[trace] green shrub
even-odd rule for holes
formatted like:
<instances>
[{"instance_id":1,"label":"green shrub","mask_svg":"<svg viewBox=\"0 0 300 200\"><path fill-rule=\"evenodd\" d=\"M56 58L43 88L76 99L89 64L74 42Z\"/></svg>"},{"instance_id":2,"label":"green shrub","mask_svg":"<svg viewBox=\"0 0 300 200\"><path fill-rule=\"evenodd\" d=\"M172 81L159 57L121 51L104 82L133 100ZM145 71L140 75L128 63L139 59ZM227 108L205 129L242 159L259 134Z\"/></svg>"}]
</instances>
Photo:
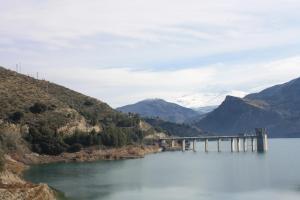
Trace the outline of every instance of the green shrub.
<instances>
[{"instance_id":1,"label":"green shrub","mask_svg":"<svg viewBox=\"0 0 300 200\"><path fill-rule=\"evenodd\" d=\"M69 145L72 145L77 143L82 145L85 146L89 146L102 144L101 142L101 138L99 134L94 130L93 130L89 133L84 132L77 130L76 130L74 134L66 137L64 138L64 142Z\"/></svg>"},{"instance_id":2,"label":"green shrub","mask_svg":"<svg viewBox=\"0 0 300 200\"><path fill-rule=\"evenodd\" d=\"M135 127L139 124L140 120L138 116L138 115L131 114L127 115L120 113L119 113L114 116L113 116L112 120L115 122L117 127Z\"/></svg>"},{"instance_id":3,"label":"green shrub","mask_svg":"<svg viewBox=\"0 0 300 200\"><path fill-rule=\"evenodd\" d=\"M71 153L80 151L82 149L82 145L78 143L74 143L76 144L71 145L68 149L67 151Z\"/></svg>"},{"instance_id":4,"label":"green shrub","mask_svg":"<svg viewBox=\"0 0 300 200\"><path fill-rule=\"evenodd\" d=\"M27 141L31 143L32 150L37 153L42 154L57 155L65 151L69 147L63 141L60 135L59 135L54 131L50 129L47 127L39 127L41 128L30 127L29 132L29 133L26 138Z\"/></svg>"},{"instance_id":5,"label":"green shrub","mask_svg":"<svg viewBox=\"0 0 300 200\"><path fill-rule=\"evenodd\" d=\"M56 109L58 107L56 105L52 104L49 106L48 105L48 110L51 110L52 111Z\"/></svg>"},{"instance_id":6,"label":"green shrub","mask_svg":"<svg viewBox=\"0 0 300 200\"><path fill-rule=\"evenodd\" d=\"M40 143L40 147L42 152L43 153L51 155L58 155L65 151L66 151L67 148L66 145L63 144L56 140L48 140Z\"/></svg>"},{"instance_id":7,"label":"green shrub","mask_svg":"<svg viewBox=\"0 0 300 200\"><path fill-rule=\"evenodd\" d=\"M88 100L87 99L84 103L85 106L92 106L93 104L94 103Z\"/></svg>"},{"instance_id":8,"label":"green shrub","mask_svg":"<svg viewBox=\"0 0 300 200\"><path fill-rule=\"evenodd\" d=\"M29 133L25 139L31 144L31 149L35 152L40 154L44 154L57 155L65 151L72 152L80 151L83 146L86 147L94 145L102 145L112 147L121 147L125 145L138 143L142 142L144 137L144 133L137 128L123 128L111 125L104 127L104 131L98 134L94 129L90 132L84 132L76 130L74 134L67 136L63 136L59 134L54 130L50 128L45 124L39 124L38 128L34 127L29 127Z\"/></svg>"},{"instance_id":9,"label":"green shrub","mask_svg":"<svg viewBox=\"0 0 300 200\"><path fill-rule=\"evenodd\" d=\"M36 103L28 109L30 110L30 111L35 114L42 113L46 111L47 111L47 105L46 105L42 103Z\"/></svg>"},{"instance_id":10,"label":"green shrub","mask_svg":"<svg viewBox=\"0 0 300 200\"><path fill-rule=\"evenodd\" d=\"M21 136L20 133L16 132L6 131L8 132L4 132L0 133L0 150L2 150L6 152L9 151L16 151L19 146L18 142L21 140Z\"/></svg>"},{"instance_id":11,"label":"green shrub","mask_svg":"<svg viewBox=\"0 0 300 200\"><path fill-rule=\"evenodd\" d=\"M162 120L158 118L144 118L144 120L152 126L155 130L159 132L163 132L169 135L184 136L198 136L202 134L203 134L202 131L192 126L190 126L186 124L178 124Z\"/></svg>"},{"instance_id":12,"label":"green shrub","mask_svg":"<svg viewBox=\"0 0 300 200\"><path fill-rule=\"evenodd\" d=\"M108 146L117 147L121 147L127 144L128 144L128 138L124 131L121 129L117 127L110 126L110 127L105 128L104 132L101 134L101 138L103 145Z\"/></svg>"},{"instance_id":13,"label":"green shrub","mask_svg":"<svg viewBox=\"0 0 300 200\"><path fill-rule=\"evenodd\" d=\"M20 122L21 118L25 117L24 116L24 113L19 111L12 113L9 117L9 121L14 122L12 123L16 123Z\"/></svg>"},{"instance_id":14,"label":"green shrub","mask_svg":"<svg viewBox=\"0 0 300 200\"><path fill-rule=\"evenodd\" d=\"M0 149L0 173L3 169L4 165L4 158L3 153Z\"/></svg>"}]
</instances>

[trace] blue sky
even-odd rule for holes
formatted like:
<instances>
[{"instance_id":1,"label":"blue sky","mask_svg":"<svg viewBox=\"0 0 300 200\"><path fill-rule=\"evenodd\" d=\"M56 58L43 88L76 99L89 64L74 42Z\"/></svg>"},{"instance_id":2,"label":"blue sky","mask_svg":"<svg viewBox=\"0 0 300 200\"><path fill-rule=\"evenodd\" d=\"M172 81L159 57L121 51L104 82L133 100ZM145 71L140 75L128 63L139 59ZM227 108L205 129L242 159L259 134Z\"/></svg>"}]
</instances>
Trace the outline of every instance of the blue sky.
<instances>
[{"instance_id":1,"label":"blue sky","mask_svg":"<svg viewBox=\"0 0 300 200\"><path fill-rule=\"evenodd\" d=\"M114 107L131 103L147 98L162 98L191 107L220 104L226 95L242 96L248 93L257 91L274 84L282 83L300 76L300 2L296 0L217 0L213 1L199 0L63 0L56 1L38 0L0 0L0 65L14 70L17 63L21 63L23 74L34 74L38 71L40 76L105 101Z\"/></svg>"}]
</instances>

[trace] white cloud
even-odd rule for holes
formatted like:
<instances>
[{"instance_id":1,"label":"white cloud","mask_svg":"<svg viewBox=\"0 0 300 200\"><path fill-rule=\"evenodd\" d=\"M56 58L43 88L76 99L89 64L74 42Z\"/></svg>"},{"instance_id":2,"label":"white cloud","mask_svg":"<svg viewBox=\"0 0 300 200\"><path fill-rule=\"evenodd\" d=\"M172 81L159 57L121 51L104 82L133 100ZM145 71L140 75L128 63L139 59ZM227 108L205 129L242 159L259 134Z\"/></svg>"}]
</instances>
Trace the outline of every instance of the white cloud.
<instances>
[{"instance_id":1,"label":"white cloud","mask_svg":"<svg viewBox=\"0 0 300 200\"><path fill-rule=\"evenodd\" d=\"M108 102L115 107L146 98L160 97L172 101L179 101L186 106L197 106L217 104L228 94L241 96L247 93L257 91L265 87L297 77L300 73L299 53L300 33L300 2L296 0L225 0L208 1L204 0L93 0L86 1L80 0L41 1L32 0L0 0L0 55L1 65L12 66L20 62L28 73L39 71L42 76ZM207 57L210 62L204 64ZM238 55L244 53L244 57ZM229 58L221 58L225 55Z\"/></svg>"},{"instance_id":2,"label":"white cloud","mask_svg":"<svg viewBox=\"0 0 300 200\"><path fill-rule=\"evenodd\" d=\"M291 80L300 76L300 56L264 63L258 63L254 65L246 65L242 66L238 65L233 66L223 65L209 66L198 68L192 68L164 71L135 70L127 68L100 69L81 67L74 68L62 67L58 67L46 68L39 70L40 77L56 82L91 96L96 97L107 102L111 105L115 107L135 102L147 98L162 98L172 102L176 102L189 107L195 107L220 104L224 99L226 95L230 95L242 97L251 92L257 92L264 88ZM34 74L34 68L29 71L23 66L23 72Z\"/></svg>"},{"instance_id":3,"label":"white cloud","mask_svg":"<svg viewBox=\"0 0 300 200\"><path fill-rule=\"evenodd\" d=\"M298 39L300 28L298 23L291 21L300 17L299 11L300 5L299 1L289 0L281 0L273 1L269 0L261 1L257 0L247 1L234 0L222 1L190 0L186 1L178 0L146 0L142 1L132 0L104 0L100 1L94 0L85 1L81 0L39 1L32 0L26 1L13 0L9 1L1 0L0 17L0 36L16 39L26 39L60 47L74 47L74 40L100 34L109 34L138 40L136 44L141 44L141 40L159 43L166 42L175 44L177 40L193 38L192 41L199 43L203 40L213 42L213 47L218 47L222 42L224 45L239 46L239 48L250 48L254 45L268 46L284 42ZM167 30L169 36L163 35Z\"/></svg>"},{"instance_id":4,"label":"white cloud","mask_svg":"<svg viewBox=\"0 0 300 200\"><path fill-rule=\"evenodd\" d=\"M213 106L218 105L224 100L227 95L238 97L243 97L248 93L244 91L233 90L231 91L229 87L228 90L223 90L212 92L207 92L205 91L196 93L188 94L181 96L178 97L172 100L171 101L190 108L195 108L209 106Z\"/></svg>"},{"instance_id":5,"label":"white cloud","mask_svg":"<svg viewBox=\"0 0 300 200\"><path fill-rule=\"evenodd\" d=\"M37 67L35 63L40 63L39 67L47 65L52 66L64 65L69 67L75 65L91 67L113 67L120 66L125 67L148 68L153 65L158 66L166 61L173 61L170 65L179 60L188 60L194 58L202 58L208 56L216 56L225 54L234 55L243 51L260 51L253 56L252 61L256 62L257 57L261 57L261 49L272 49L265 56L275 57L281 54L280 49L300 43L300 27L298 19L300 19L300 2L295 0L254 0L250 1L230 0L226 1L188 0L91 0L87 1L79 0L42 1L30 0L26 1L16 0L0 0L0 58L3 64L11 65L17 62L21 62L28 66ZM291 56L295 55L293 49L288 51ZM213 63L221 62L217 56ZM179 67L192 67L184 64ZM299 47L296 52L300 52ZM192 64L197 66L197 62Z\"/></svg>"}]
</instances>

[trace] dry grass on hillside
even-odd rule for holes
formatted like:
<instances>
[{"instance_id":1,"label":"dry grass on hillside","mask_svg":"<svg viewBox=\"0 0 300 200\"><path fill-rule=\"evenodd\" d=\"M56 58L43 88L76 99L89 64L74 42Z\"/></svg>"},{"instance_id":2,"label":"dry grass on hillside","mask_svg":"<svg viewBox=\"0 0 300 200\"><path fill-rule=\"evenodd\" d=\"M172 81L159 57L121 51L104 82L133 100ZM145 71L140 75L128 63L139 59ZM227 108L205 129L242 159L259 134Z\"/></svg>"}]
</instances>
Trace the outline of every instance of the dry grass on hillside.
<instances>
[{"instance_id":1,"label":"dry grass on hillside","mask_svg":"<svg viewBox=\"0 0 300 200\"><path fill-rule=\"evenodd\" d=\"M106 104L98 100L81 94L61 86L42 80L38 80L0 67L0 119L9 120L17 120L18 123L31 124L35 125L40 122L48 124L52 126L60 127L72 121L79 120L81 114L90 124L95 124L99 123L106 118L110 118L117 113ZM37 103L47 106L43 112L37 113L32 113L31 108Z\"/></svg>"}]
</instances>

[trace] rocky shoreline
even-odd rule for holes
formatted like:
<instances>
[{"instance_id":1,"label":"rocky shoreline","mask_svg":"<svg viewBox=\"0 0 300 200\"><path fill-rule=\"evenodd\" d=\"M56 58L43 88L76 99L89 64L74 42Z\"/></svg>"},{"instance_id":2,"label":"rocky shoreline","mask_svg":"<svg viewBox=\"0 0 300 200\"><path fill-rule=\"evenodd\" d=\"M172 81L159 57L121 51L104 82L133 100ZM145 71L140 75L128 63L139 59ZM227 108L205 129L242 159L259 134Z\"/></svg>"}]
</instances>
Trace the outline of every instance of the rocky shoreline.
<instances>
[{"instance_id":1,"label":"rocky shoreline","mask_svg":"<svg viewBox=\"0 0 300 200\"><path fill-rule=\"evenodd\" d=\"M29 153L21 155L19 154L15 154L5 155L5 165L4 169L0 174L0 199L3 200L52 200L58 199L59 193L52 189L46 184L34 184L26 181L22 179L22 174L30 165L41 164L45 164L61 162L91 162L99 160L111 160L130 159L143 158L145 155L159 152L162 150L157 146L128 146L120 148L113 148L101 149L94 147L87 148L75 153L63 153L57 156L41 155L34 153Z\"/></svg>"},{"instance_id":2,"label":"rocky shoreline","mask_svg":"<svg viewBox=\"0 0 300 200\"><path fill-rule=\"evenodd\" d=\"M22 179L22 174L24 170L28 169L28 166L11 158L9 155L5 155L5 163L4 170L0 172L0 199L5 200L25 200L29 199L36 200L52 200L57 199L56 197L57 195L55 191L51 189L48 185L44 184L34 184L26 181Z\"/></svg>"},{"instance_id":3,"label":"rocky shoreline","mask_svg":"<svg viewBox=\"0 0 300 200\"><path fill-rule=\"evenodd\" d=\"M35 153L25 154L21 157L17 155L11 155L16 160L28 165L41 164L55 163L60 162L91 162L99 160L115 160L126 159L143 158L147 154L155 153L160 152L160 148L157 146L135 146L131 145L133 146L129 146L118 148L111 148L101 149L94 147L86 148L78 152L72 153L63 153L57 156L44 155L40 155Z\"/></svg>"}]
</instances>

